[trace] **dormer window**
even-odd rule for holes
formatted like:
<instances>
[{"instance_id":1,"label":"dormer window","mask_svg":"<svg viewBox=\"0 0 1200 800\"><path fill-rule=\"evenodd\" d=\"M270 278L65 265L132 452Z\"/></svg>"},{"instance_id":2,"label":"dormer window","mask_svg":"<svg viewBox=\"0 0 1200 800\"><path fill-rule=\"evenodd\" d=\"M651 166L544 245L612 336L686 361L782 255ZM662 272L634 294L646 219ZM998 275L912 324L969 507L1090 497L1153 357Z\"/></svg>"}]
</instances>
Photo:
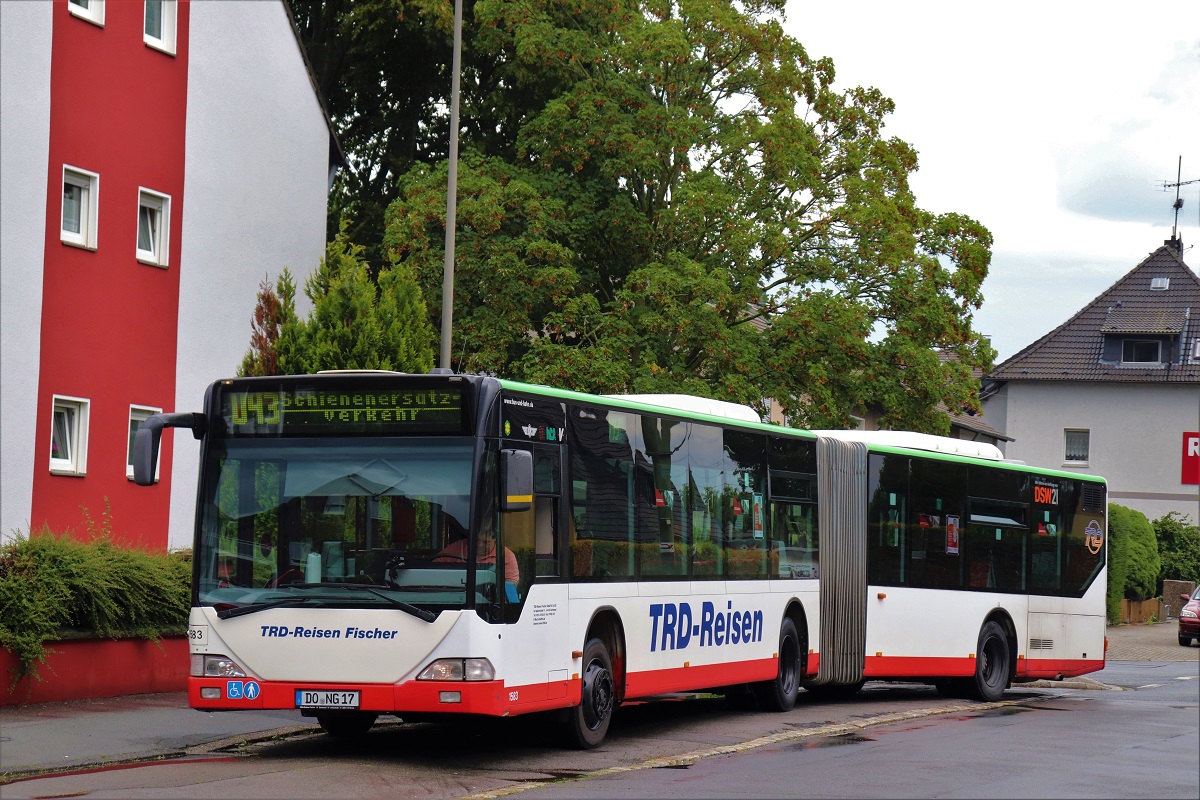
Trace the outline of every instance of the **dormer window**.
<instances>
[{"instance_id":1,"label":"dormer window","mask_svg":"<svg viewBox=\"0 0 1200 800\"><path fill-rule=\"evenodd\" d=\"M1124 339L1122 350L1122 363L1161 363L1161 342L1156 340L1134 339Z\"/></svg>"}]
</instances>

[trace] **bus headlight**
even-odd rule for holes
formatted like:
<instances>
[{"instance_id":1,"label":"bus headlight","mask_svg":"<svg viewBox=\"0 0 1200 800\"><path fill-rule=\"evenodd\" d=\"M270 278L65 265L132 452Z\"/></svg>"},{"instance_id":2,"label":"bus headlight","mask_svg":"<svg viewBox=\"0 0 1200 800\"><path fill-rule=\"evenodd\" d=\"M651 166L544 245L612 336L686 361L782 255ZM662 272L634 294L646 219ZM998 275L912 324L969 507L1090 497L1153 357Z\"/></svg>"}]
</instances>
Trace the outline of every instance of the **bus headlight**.
<instances>
[{"instance_id":1,"label":"bus headlight","mask_svg":"<svg viewBox=\"0 0 1200 800\"><path fill-rule=\"evenodd\" d=\"M244 677L248 674L235 661L224 655L191 654L191 675L195 677Z\"/></svg>"},{"instance_id":2,"label":"bus headlight","mask_svg":"<svg viewBox=\"0 0 1200 800\"><path fill-rule=\"evenodd\" d=\"M418 680L454 681L490 681L495 679L495 671L493 666L487 658L466 658L464 659L439 659L426 666L417 677Z\"/></svg>"}]
</instances>

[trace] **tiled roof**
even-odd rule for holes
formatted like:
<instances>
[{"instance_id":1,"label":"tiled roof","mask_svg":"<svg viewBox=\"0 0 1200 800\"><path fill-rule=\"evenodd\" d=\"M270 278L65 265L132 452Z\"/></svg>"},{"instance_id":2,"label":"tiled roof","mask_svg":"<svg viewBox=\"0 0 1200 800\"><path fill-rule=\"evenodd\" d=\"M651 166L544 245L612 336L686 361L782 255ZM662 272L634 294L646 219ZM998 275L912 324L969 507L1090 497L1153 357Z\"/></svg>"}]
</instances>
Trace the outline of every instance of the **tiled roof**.
<instances>
[{"instance_id":1,"label":"tiled roof","mask_svg":"<svg viewBox=\"0 0 1200 800\"><path fill-rule=\"evenodd\" d=\"M1101 333L1135 333L1180 335L1188 316L1187 309L1182 307L1166 308L1139 308L1125 307L1119 300L1117 305L1109 309L1104 323L1101 329Z\"/></svg>"},{"instance_id":2,"label":"tiled roof","mask_svg":"<svg viewBox=\"0 0 1200 800\"><path fill-rule=\"evenodd\" d=\"M951 425L981 435L1000 441L1014 441L1014 439L985 423L979 418L967 413L950 413ZM939 403L939 409L946 410L944 405Z\"/></svg>"},{"instance_id":3,"label":"tiled roof","mask_svg":"<svg viewBox=\"0 0 1200 800\"><path fill-rule=\"evenodd\" d=\"M1200 359L1190 358L1196 337L1200 337L1200 278L1184 263L1180 252L1169 242L1151 253L1137 266L1061 325L995 367L984 379L989 383L1017 380L1183 383L1200 383ZM1173 341L1173 363L1162 365L1133 365L1101 360L1106 334L1138 334L1170 337ZM1165 283L1166 289L1150 288Z\"/></svg>"}]
</instances>

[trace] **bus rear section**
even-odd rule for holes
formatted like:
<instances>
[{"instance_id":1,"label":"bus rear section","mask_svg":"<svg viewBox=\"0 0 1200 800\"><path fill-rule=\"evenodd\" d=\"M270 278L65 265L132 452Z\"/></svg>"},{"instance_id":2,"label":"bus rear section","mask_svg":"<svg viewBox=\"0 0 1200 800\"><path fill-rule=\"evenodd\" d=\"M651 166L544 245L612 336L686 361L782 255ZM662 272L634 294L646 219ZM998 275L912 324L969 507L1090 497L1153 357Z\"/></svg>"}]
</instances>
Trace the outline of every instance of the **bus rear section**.
<instances>
[{"instance_id":1,"label":"bus rear section","mask_svg":"<svg viewBox=\"0 0 1200 800\"><path fill-rule=\"evenodd\" d=\"M928 681L947 694L995 700L1015 681L1076 676L1104 668L1106 568L1106 486L1101 478L1004 462L998 451L954 452L967 443L909 434L883 432L850 434L830 432L821 440L822 464L838 477L826 487L822 509L835 509L823 519L822 639L823 671L816 684L856 686L869 679ZM836 508L853 508L840 518Z\"/></svg>"}]
</instances>

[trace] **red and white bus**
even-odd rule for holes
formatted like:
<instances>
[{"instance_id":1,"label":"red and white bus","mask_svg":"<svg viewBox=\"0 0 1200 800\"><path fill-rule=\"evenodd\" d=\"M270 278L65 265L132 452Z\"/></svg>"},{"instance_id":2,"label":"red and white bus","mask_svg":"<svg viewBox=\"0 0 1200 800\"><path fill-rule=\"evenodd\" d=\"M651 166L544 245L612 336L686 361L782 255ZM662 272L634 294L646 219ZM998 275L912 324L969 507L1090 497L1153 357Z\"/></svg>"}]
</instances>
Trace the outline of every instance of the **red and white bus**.
<instances>
[{"instance_id":1,"label":"red and white bus","mask_svg":"<svg viewBox=\"0 0 1200 800\"><path fill-rule=\"evenodd\" d=\"M415 719L458 714L507 716L550 711L580 748L598 745L622 701L701 689L751 693L767 709L790 710L800 692L852 693L868 679L929 682L944 692L995 701L1013 681L1080 675L1105 665L1106 485L1100 478L1004 462L994 447L921 434L814 432L763 424L749 407L682 396L597 396L472 375L363 372L221 380L209 387L203 412L157 415L141 425L135 446L135 479L150 483L163 427L190 427L202 444L195 540L189 702L197 710L299 709L333 735L362 734L383 714Z\"/></svg>"}]
</instances>

